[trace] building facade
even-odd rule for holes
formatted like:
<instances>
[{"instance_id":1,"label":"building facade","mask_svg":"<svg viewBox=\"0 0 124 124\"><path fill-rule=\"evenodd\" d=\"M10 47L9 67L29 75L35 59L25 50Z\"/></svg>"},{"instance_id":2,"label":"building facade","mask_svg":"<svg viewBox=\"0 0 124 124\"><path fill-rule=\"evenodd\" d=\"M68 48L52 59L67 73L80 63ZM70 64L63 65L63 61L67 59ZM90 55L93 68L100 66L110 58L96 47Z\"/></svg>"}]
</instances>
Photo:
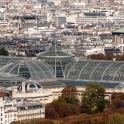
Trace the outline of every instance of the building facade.
<instances>
[{"instance_id":1,"label":"building facade","mask_svg":"<svg viewBox=\"0 0 124 124\"><path fill-rule=\"evenodd\" d=\"M15 99L10 98L8 97L9 98L4 98L0 97L0 124L9 124L14 121L20 121L25 120L23 121L39 118L44 118L45 116L45 110L44 106L38 103L34 102L22 101L18 101Z\"/></svg>"}]
</instances>

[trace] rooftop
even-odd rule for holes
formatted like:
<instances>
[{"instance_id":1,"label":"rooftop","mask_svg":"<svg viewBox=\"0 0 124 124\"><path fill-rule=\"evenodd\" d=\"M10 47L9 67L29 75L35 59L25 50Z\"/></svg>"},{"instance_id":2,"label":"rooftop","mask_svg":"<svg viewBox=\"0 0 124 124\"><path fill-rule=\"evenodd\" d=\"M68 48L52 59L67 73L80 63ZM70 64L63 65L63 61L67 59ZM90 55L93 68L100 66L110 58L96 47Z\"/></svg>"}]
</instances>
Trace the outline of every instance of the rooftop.
<instances>
[{"instance_id":1,"label":"rooftop","mask_svg":"<svg viewBox=\"0 0 124 124\"><path fill-rule=\"evenodd\" d=\"M124 34L124 27L120 27L122 28L119 28L113 31L112 34Z\"/></svg>"}]
</instances>

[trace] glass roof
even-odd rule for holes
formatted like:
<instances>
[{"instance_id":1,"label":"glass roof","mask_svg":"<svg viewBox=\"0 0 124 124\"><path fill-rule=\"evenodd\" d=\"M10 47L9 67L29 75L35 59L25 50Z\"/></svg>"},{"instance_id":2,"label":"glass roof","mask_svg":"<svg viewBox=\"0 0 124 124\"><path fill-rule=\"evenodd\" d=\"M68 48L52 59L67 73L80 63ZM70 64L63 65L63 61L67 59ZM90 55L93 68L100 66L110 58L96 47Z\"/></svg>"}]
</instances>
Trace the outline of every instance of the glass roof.
<instances>
[{"instance_id":1,"label":"glass roof","mask_svg":"<svg viewBox=\"0 0 124 124\"><path fill-rule=\"evenodd\" d=\"M0 72L5 73L7 72L8 73L14 74L27 79L39 80L44 79L50 78L54 78L54 76L52 68L48 65L39 61L31 60L32 61L27 60L23 61L25 60L21 61L17 61L9 63L4 66L0 69Z\"/></svg>"},{"instance_id":2,"label":"glass roof","mask_svg":"<svg viewBox=\"0 0 124 124\"><path fill-rule=\"evenodd\" d=\"M85 60L83 61L73 62L68 64L65 69L65 72L64 72L66 76L65 78L68 79L84 80L101 81L124 81L124 62L110 61L101 61Z\"/></svg>"},{"instance_id":3,"label":"glass roof","mask_svg":"<svg viewBox=\"0 0 124 124\"><path fill-rule=\"evenodd\" d=\"M79 80L80 81L74 80L59 80L59 82L61 82L67 85L71 85L80 86L86 87L88 83L92 82L91 81ZM105 81L107 82L103 81L105 82L94 81L93 83L99 84L105 87L106 88L123 88L124 85L122 84L120 83L122 82L113 82L115 83L111 82Z\"/></svg>"},{"instance_id":4,"label":"glass roof","mask_svg":"<svg viewBox=\"0 0 124 124\"><path fill-rule=\"evenodd\" d=\"M25 58L21 57L23 58L17 57L12 57L6 56L8 57L4 56L0 56L0 67L1 67L11 62L17 60L21 60Z\"/></svg>"},{"instance_id":5,"label":"glass roof","mask_svg":"<svg viewBox=\"0 0 124 124\"><path fill-rule=\"evenodd\" d=\"M52 50L50 51L46 51L37 55L38 58L67 58L65 57L69 58L75 56L72 54L61 51L58 50L54 51L56 50Z\"/></svg>"},{"instance_id":6,"label":"glass roof","mask_svg":"<svg viewBox=\"0 0 124 124\"><path fill-rule=\"evenodd\" d=\"M58 50L57 49L55 54L55 50L50 50L52 51L47 51L40 54L38 55L42 58L40 59L24 58L20 58L0 57L0 66L1 64L0 70L1 80L3 80L3 74L7 79L7 77L6 73L10 74L14 74L17 77L22 77L26 79L38 80L47 79L56 79L54 78L66 80L81 81L100 82L105 82L109 84L109 82L122 83L124 82L124 61L115 61L95 60L77 60L76 62L72 55ZM62 57L64 58L58 58L54 57L57 55L59 57L63 56ZM41 61L41 60L45 60L46 61ZM9 75L8 78L10 78ZM22 59L24 60L19 60Z\"/></svg>"}]
</instances>

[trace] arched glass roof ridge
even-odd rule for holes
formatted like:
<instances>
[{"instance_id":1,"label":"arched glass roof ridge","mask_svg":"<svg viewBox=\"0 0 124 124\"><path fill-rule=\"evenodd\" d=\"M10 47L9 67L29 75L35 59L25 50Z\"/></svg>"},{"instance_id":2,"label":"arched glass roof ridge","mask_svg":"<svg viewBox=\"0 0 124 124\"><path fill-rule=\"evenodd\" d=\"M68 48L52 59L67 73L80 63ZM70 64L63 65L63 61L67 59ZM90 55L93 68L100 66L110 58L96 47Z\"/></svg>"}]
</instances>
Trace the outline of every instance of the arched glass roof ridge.
<instances>
[{"instance_id":1,"label":"arched glass roof ridge","mask_svg":"<svg viewBox=\"0 0 124 124\"><path fill-rule=\"evenodd\" d=\"M2 67L2 69L0 69L0 72L5 73L10 72L8 73L14 74L27 79L31 79L36 80L34 79L38 80L50 78L54 78L54 74L51 68L45 64L36 60L17 60L19 61L14 61Z\"/></svg>"},{"instance_id":2,"label":"arched glass roof ridge","mask_svg":"<svg viewBox=\"0 0 124 124\"><path fill-rule=\"evenodd\" d=\"M69 62L65 67L64 74L66 79L66 76L68 72L69 69L70 71L71 66L77 62L73 61L71 62Z\"/></svg>"},{"instance_id":3,"label":"arched glass roof ridge","mask_svg":"<svg viewBox=\"0 0 124 124\"><path fill-rule=\"evenodd\" d=\"M109 66L108 67L105 72L102 78L102 80L113 80L113 78L117 69L121 66L119 65L123 65L120 63L113 63Z\"/></svg>"},{"instance_id":4,"label":"arched glass roof ridge","mask_svg":"<svg viewBox=\"0 0 124 124\"><path fill-rule=\"evenodd\" d=\"M95 69L102 63L98 63L94 68L91 73L89 78L90 80L92 76L95 71Z\"/></svg>"},{"instance_id":5,"label":"arched glass roof ridge","mask_svg":"<svg viewBox=\"0 0 124 124\"><path fill-rule=\"evenodd\" d=\"M33 61L33 64L37 66L39 70L40 69L41 70L45 77L46 79L47 77L45 73L42 68L35 63ZM40 75L39 72L38 75ZM36 70L36 72L37 72L37 71Z\"/></svg>"},{"instance_id":6,"label":"arched glass roof ridge","mask_svg":"<svg viewBox=\"0 0 124 124\"><path fill-rule=\"evenodd\" d=\"M89 62L89 64L85 66L80 76L81 79L89 79L90 77L90 75L96 66L97 66L98 62Z\"/></svg>"},{"instance_id":7,"label":"arched glass roof ridge","mask_svg":"<svg viewBox=\"0 0 124 124\"><path fill-rule=\"evenodd\" d=\"M87 62L86 61L82 61L82 62L80 61L78 62L77 61L70 67L70 69L68 69L68 72L67 72L68 78L78 79L80 75L80 73L82 72L82 68L84 68L85 65L87 65ZM68 68L69 68L69 67Z\"/></svg>"},{"instance_id":8,"label":"arched glass roof ridge","mask_svg":"<svg viewBox=\"0 0 124 124\"><path fill-rule=\"evenodd\" d=\"M29 65L29 64L26 64L29 69L31 75L32 74L31 80L33 78L33 79L40 80L40 76L39 76L39 73L36 71L33 66ZM33 70L32 69L33 69ZM31 70L32 70L32 71ZM36 76L37 75L37 76ZM34 77L34 78L33 77Z\"/></svg>"},{"instance_id":9,"label":"arched glass roof ridge","mask_svg":"<svg viewBox=\"0 0 124 124\"><path fill-rule=\"evenodd\" d=\"M99 60L101 61L97 60L83 60L81 61L75 61L68 63L68 64L65 69L65 79L74 80L72 79L81 80L87 80L104 81L124 81L124 61L105 61Z\"/></svg>"},{"instance_id":10,"label":"arched glass roof ridge","mask_svg":"<svg viewBox=\"0 0 124 124\"><path fill-rule=\"evenodd\" d=\"M91 80L101 80L103 74L105 70L105 68L109 67L108 66L108 63L99 62L101 63L99 63L98 61L98 64L94 69L91 76L90 77ZM110 62L110 64L111 64L111 63Z\"/></svg>"},{"instance_id":11,"label":"arched glass roof ridge","mask_svg":"<svg viewBox=\"0 0 124 124\"><path fill-rule=\"evenodd\" d=\"M39 61L38 59L37 64L39 66L39 64L45 65L45 67L47 68L51 75L51 77L54 77L54 71L53 68L48 64L43 61ZM42 68L43 69L43 68ZM49 76L49 75L48 76ZM49 78L50 78L50 77Z\"/></svg>"},{"instance_id":12,"label":"arched glass roof ridge","mask_svg":"<svg viewBox=\"0 0 124 124\"><path fill-rule=\"evenodd\" d=\"M67 78L68 78L71 71L72 68L73 70L73 67L78 63L75 62L71 67L68 72L67 74Z\"/></svg>"},{"instance_id":13,"label":"arched glass roof ridge","mask_svg":"<svg viewBox=\"0 0 124 124\"><path fill-rule=\"evenodd\" d=\"M122 64L116 71L114 76L113 79L113 80L117 81L115 80L124 81L124 64Z\"/></svg>"},{"instance_id":14,"label":"arched glass roof ridge","mask_svg":"<svg viewBox=\"0 0 124 124\"><path fill-rule=\"evenodd\" d=\"M12 67L16 65L13 63L8 63L10 64L6 64L6 65L2 67L2 72L6 71L7 72L10 70L8 69Z\"/></svg>"},{"instance_id":15,"label":"arched glass roof ridge","mask_svg":"<svg viewBox=\"0 0 124 124\"><path fill-rule=\"evenodd\" d=\"M79 79L83 70L89 63L86 63L80 71L78 76L78 80Z\"/></svg>"},{"instance_id":16,"label":"arched glass roof ridge","mask_svg":"<svg viewBox=\"0 0 124 124\"><path fill-rule=\"evenodd\" d=\"M0 68L0 71L3 72L8 66L13 64L14 63L9 63L5 65Z\"/></svg>"},{"instance_id":17,"label":"arched glass roof ridge","mask_svg":"<svg viewBox=\"0 0 124 124\"><path fill-rule=\"evenodd\" d=\"M19 65L17 64L15 64L9 71L10 74L12 70L17 66Z\"/></svg>"}]
</instances>

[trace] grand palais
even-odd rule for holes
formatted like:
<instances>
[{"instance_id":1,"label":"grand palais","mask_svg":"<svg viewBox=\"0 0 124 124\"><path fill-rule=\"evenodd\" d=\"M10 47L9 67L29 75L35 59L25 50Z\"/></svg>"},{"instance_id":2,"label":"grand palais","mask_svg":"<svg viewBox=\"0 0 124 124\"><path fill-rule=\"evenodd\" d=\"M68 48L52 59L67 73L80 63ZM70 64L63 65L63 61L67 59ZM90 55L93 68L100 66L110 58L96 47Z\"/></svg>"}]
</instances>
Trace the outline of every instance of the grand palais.
<instances>
[{"instance_id":1,"label":"grand palais","mask_svg":"<svg viewBox=\"0 0 124 124\"><path fill-rule=\"evenodd\" d=\"M14 94L15 97L21 97L21 93L33 91L37 91L38 89L44 89L44 91L42 90L42 96L44 93L44 97L47 93L47 96L51 96L51 92L45 93L45 89L53 88L54 94L56 95L60 95L60 91L54 89L58 88L62 89L61 88L67 85L74 85L78 87L79 88L84 87L90 82L98 83L102 85L107 89L111 89L120 91L123 90L124 86L124 61L115 61L95 60L91 60L84 57L85 58L79 59L77 58L72 54L64 52L54 47L48 51L47 51L37 54L37 57L5 57L1 56L0 59L0 85L1 89L5 89L3 88L9 89L17 87L19 87L15 90L17 90ZM35 93L34 97L38 98L41 93L41 92ZM24 88L23 87L23 82L26 82ZM28 98L33 96L28 94ZM22 97L26 96L23 93Z\"/></svg>"}]
</instances>

